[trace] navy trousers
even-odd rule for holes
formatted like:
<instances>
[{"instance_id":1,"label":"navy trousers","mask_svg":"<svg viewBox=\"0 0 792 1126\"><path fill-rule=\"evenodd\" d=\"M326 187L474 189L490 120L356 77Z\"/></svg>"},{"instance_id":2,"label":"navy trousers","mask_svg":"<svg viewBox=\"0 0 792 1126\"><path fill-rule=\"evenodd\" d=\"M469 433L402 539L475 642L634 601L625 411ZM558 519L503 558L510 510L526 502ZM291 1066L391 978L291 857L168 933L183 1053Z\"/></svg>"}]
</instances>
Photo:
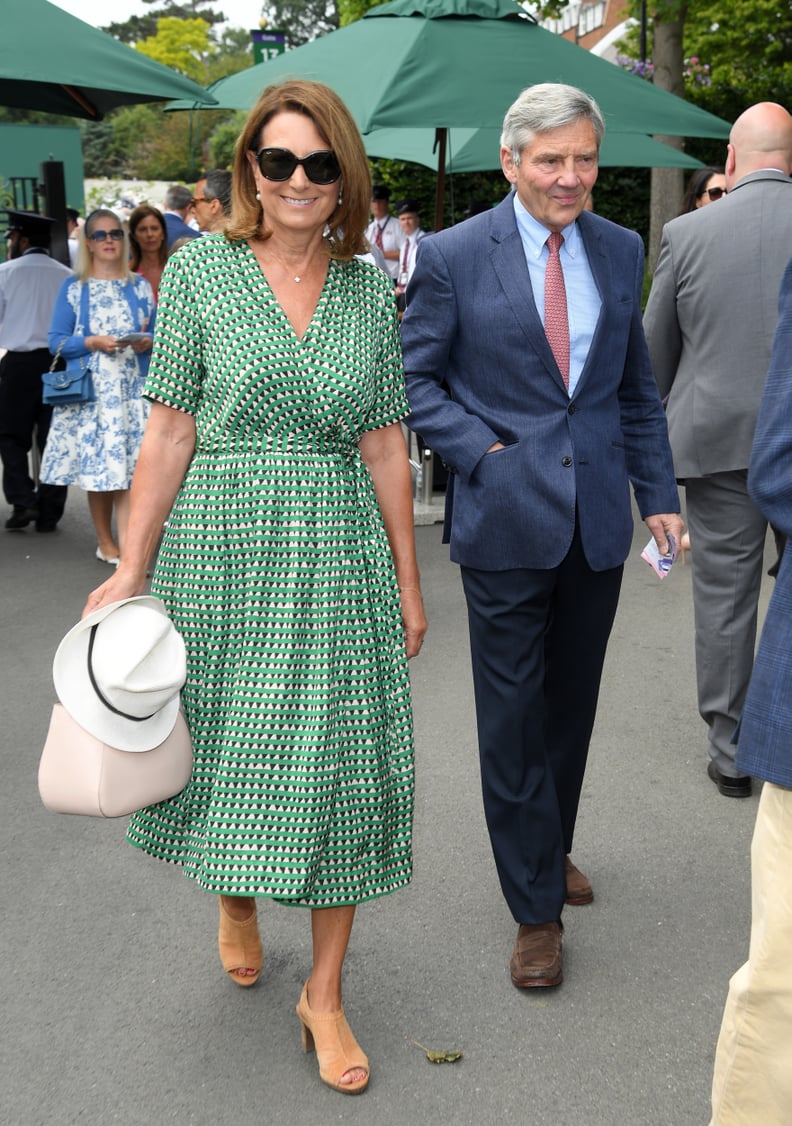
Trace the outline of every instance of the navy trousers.
<instances>
[{"instance_id":1,"label":"navy trousers","mask_svg":"<svg viewBox=\"0 0 792 1126\"><path fill-rule=\"evenodd\" d=\"M595 573L587 564L577 529L568 555L556 569L485 571L462 567L462 579L467 602L484 808L498 874L506 902L518 924L559 921L565 900L564 860L571 848L606 649L617 606L623 567Z\"/></svg>"}]
</instances>

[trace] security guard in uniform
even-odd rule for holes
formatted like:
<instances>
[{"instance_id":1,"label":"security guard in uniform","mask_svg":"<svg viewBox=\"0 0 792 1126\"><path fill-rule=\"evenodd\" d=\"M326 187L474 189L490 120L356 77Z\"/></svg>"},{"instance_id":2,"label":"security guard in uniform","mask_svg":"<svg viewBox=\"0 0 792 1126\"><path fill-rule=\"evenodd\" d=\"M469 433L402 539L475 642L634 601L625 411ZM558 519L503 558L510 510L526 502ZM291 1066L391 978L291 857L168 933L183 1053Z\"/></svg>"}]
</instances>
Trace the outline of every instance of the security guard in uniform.
<instances>
[{"instance_id":1,"label":"security guard in uniform","mask_svg":"<svg viewBox=\"0 0 792 1126\"><path fill-rule=\"evenodd\" d=\"M29 471L28 456L32 447L34 431L39 452L43 451L50 423L52 408L42 403L42 374L49 369L52 359L47 344L49 327L55 301L63 281L73 272L49 256L50 237L53 220L35 213L8 210L7 261L0 265L0 347L7 351L0 363L0 458L3 468L2 489L13 511L4 524L7 531L21 531L33 521L38 532L53 532L63 513L67 490L65 486L41 484L37 490Z\"/></svg>"}]
</instances>

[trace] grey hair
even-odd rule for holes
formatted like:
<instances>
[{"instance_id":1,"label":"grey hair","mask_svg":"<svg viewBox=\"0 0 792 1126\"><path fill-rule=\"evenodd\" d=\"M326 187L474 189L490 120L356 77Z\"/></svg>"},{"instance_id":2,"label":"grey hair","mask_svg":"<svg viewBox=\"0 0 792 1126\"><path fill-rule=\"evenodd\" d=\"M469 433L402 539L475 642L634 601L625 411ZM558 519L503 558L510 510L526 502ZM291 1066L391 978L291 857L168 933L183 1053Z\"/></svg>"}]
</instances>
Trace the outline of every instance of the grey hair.
<instances>
[{"instance_id":1,"label":"grey hair","mask_svg":"<svg viewBox=\"0 0 792 1126\"><path fill-rule=\"evenodd\" d=\"M178 212L183 212L188 208L192 199L192 191L184 185L175 184L168 187L164 200L164 205L165 209Z\"/></svg>"},{"instance_id":2,"label":"grey hair","mask_svg":"<svg viewBox=\"0 0 792 1126\"><path fill-rule=\"evenodd\" d=\"M226 215L230 215L231 203L232 174L225 170L213 170L206 173L203 179L205 180L204 195L207 200L217 199L221 204Z\"/></svg>"},{"instance_id":3,"label":"grey hair","mask_svg":"<svg viewBox=\"0 0 792 1126\"><path fill-rule=\"evenodd\" d=\"M504 119L500 146L510 149L515 166L519 165L521 149L532 141L535 135L572 124L582 118L590 121L594 129L598 149L601 143L605 128L604 119L597 103L585 92L573 86L557 83L542 83L526 88L507 111Z\"/></svg>"}]
</instances>

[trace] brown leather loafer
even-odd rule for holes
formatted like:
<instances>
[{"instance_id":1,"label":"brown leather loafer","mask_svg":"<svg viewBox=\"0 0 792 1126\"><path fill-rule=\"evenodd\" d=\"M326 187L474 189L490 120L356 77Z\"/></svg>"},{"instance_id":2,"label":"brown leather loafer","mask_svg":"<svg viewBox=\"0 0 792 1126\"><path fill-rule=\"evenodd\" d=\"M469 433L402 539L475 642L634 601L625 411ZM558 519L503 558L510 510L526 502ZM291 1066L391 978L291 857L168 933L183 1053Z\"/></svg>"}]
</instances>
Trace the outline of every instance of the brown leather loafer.
<instances>
[{"instance_id":1,"label":"brown leather loafer","mask_svg":"<svg viewBox=\"0 0 792 1126\"><path fill-rule=\"evenodd\" d=\"M566 856L565 863L566 885L566 905L583 905L591 903L594 897L592 887L587 877L581 873L573 863L570 856Z\"/></svg>"},{"instance_id":2,"label":"brown leather loafer","mask_svg":"<svg viewBox=\"0 0 792 1126\"><path fill-rule=\"evenodd\" d=\"M514 985L520 988L543 987L557 986L563 981L562 964L562 928L557 921L539 924L523 924L519 928L510 964L511 979Z\"/></svg>"}]
</instances>

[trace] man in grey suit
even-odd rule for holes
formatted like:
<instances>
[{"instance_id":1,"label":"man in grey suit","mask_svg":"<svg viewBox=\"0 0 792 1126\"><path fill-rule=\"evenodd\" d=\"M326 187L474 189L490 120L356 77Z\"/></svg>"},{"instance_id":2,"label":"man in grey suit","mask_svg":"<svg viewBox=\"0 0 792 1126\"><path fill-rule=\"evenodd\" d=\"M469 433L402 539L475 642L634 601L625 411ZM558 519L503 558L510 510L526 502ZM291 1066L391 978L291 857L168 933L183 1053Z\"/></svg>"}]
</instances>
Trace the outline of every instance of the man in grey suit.
<instances>
[{"instance_id":1,"label":"man in grey suit","mask_svg":"<svg viewBox=\"0 0 792 1126\"><path fill-rule=\"evenodd\" d=\"M760 103L743 112L732 127L725 170L728 194L715 204L675 219L666 225L644 320L654 373L661 395L667 398L667 414L676 475L685 482L687 518L692 548L698 706L709 733L709 775L723 796L748 797L752 780L738 771L732 739L741 714L753 662L767 522L747 492L748 466L757 415L770 359L780 282L792 248L792 117L780 104Z\"/></svg>"},{"instance_id":2,"label":"man in grey suit","mask_svg":"<svg viewBox=\"0 0 792 1126\"><path fill-rule=\"evenodd\" d=\"M640 237L584 209L597 177L599 147L604 127L600 110L587 94L568 85L540 84L525 90L506 115L501 143L501 169L515 190L498 207L421 241L402 326L411 425L450 467L445 532L453 561L461 564L469 621L484 808L501 886L519 929L509 969L516 987L552 987L562 982L561 917L564 904L587 904L594 897L590 883L572 863L570 853L604 659L633 530L629 486L632 481L640 510L663 554L682 526L664 413L651 372L640 319L644 252Z\"/></svg>"}]
</instances>

